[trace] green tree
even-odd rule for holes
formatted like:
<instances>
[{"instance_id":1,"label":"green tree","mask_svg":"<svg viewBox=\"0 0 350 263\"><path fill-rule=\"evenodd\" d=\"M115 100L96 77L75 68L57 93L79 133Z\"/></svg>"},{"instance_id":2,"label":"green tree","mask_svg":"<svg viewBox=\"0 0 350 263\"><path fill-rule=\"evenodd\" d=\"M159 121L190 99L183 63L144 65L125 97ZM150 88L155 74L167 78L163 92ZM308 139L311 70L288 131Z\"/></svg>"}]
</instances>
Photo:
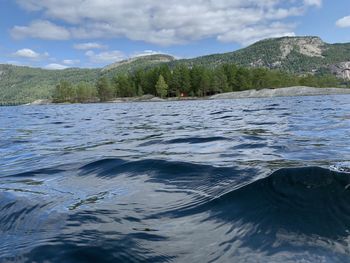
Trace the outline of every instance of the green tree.
<instances>
[{"instance_id":1,"label":"green tree","mask_svg":"<svg viewBox=\"0 0 350 263\"><path fill-rule=\"evenodd\" d=\"M200 91L201 85L201 81L203 73L205 70L205 68L201 66L194 65L191 70L190 72L191 80L191 91L194 95L198 96L202 96L201 89Z\"/></svg>"},{"instance_id":2,"label":"green tree","mask_svg":"<svg viewBox=\"0 0 350 263\"><path fill-rule=\"evenodd\" d=\"M157 76L162 75L166 83L170 83L171 82L172 74L168 65L164 64L165 65L161 65L157 71L158 71L158 72ZM158 82L158 77L157 80Z\"/></svg>"},{"instance_id":3,"label":"green tree","mask_svg":"<svg viewBox=\"0 0 350 263\"><path fill-rule=\"evenodd\" d=\"M124 75L119 75L114 78L114 88L115 92L114 92L117 97L132 97L136 95L136 91L134 81L133 83L132 77L128 76L123 74Z\"/></svg>"},{"instance_id":4,"label":"green tree","mask_svg":"<svg viewBox=\"0 0 350 263\"><path fill-rule=\"evenodd\" d=\"M57 85L56 85L53 96L53 100L55 103L70 102L74 102L75 98L76 95L75 90L71 83L65 80L63 80Z\"/></svg>"},{"instance_id":5,"label":"green tree","mask_svg":"<svg viewBox=\"0 0 350 263\"><path fill-rule=\"evenodd\" d=\"M236 79L238 68L236 65L232 64L225 64L222 66L224 73L225 71L226 78L227 76L227 81L229 86L229 90L231 91L237 89L238 84L237 83L237 77Z\"/></svg>"},{"instance_id":6,"label":"green tree","mask_svg":"<svg viewBox=\"0 0 350 263\"><path fill-rule=\"evenodd\" d=\"M234 87L234 90L245 90L250 89L252 88L251 81L251 77L250 70L245 68L239 68L237 71L235 83L236 83L236 87Z\"/></svg>"},{"instance_id":7,"label":"green tree","mask_svg":"<svg viewBox=\"0 0 350 263\"><path fill-rule=\"evenodd\" d=\"M137 94L137 96L143 96L144 94L143 90L141 85L138 85Z\"/></svg>"},{"instance_id":8,"label":"green tree","mask_svg":"<svg viewBox=\"0 0 350 263\"><path fill-rule=\"evenodd\" d=\"M146 73L145 73L142 87L145 94L148 94L157 95L156 89L155 87L159 77L159 70L156 68L148 70Z\"/></svg>"},{"instance_id":9,"label":"green tree","mask_svg":"<svg viewBox=\"0 0 350 263\"><path fill-rule=\"evenodd\" d=\"M300 79L299 84L302 86L304 86L317 87L318 85L316 77L310 74L309 74L305 76Z\"/></svg>"},{"instance_id":10,"label":"green tree","mask_svg":"<svg viewBox=\"0 0 350 263\"><path fill-rule=\"evenodd\" d=\"M211 80L211 76L210 71L205 69L201 73L200 82L198 91L200 96L207 96L209 91L210 91Z\"/></svg>"},{"instance_id":11,"label":"green tree","mask_svg":"<svg viewBox=\"0 0 350 263\"><path fill-rule=\"evenodd\" d=\"M158 80L156 86L157 95L161 97L162 98L166 97L168 92L168 86L164 79L165 78L161 75L160 75Z\"/></svg>"},{"instance_id":12,"label":"green tree","mask_svg":"<svg viewBox=\"0 0 350 263\"><path fill-rule=\"evenodd\" d=\"M179 93L189 93L191 90L191 81L190 70L185 65L181 64L175 67L173 71L171 84L170 87L170 92L169 92L171 96L178 96Z\"/></svg>"},{"instance_id":13,"label":"green tree","mask_svg":"<svg viewBox=\"0 0 350 263\"><path fill-rule=\"evenodd\" d=\"M97 88L98 96L100 100L100 101L104 102L110 100L113 96L113 90L107 77L104 76L104 77L99 78L99 79L96 86Z\"/></svg>"},{"instance_id":14,"label":"green tree","mask_svg":"<svg viewBox=\"0 0 350 263\"><path fill-rule=\"evenodd\" d=\"M97 96L97 92L95 87L92 85L86 82L80 82L76 87L76 100L81 103L84 102L94 101Z\"/></svg>"},{"instance_id":15,"label":"green tree","mask_svg":"<svg viewBox=\"0 0 350 263\"><path fill-rule=\"evenodd\" d=\"M211 88L211 92L215 94L215 93L228 92L232 91L228 83L228 80L223 67L220 67L215 69L213 75Z\"/></svg>"}]
</instances>

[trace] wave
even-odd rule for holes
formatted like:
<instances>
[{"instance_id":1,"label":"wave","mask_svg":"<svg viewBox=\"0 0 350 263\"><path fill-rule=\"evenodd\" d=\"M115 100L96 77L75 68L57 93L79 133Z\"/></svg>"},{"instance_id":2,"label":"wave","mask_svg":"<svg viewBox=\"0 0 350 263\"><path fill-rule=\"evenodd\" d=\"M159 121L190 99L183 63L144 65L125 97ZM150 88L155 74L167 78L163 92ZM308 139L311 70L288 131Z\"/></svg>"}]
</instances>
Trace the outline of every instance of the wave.
<instances>
[{"instance_id":1,"label":"wave","mask_svg":"<svg viewBox=\"0 0 350 263\"><path fill-rule=\"evenodd\" d=\"M141 174L147 174L150 180L174 185L178 187L192 189L196 188L205 189L211 197L179 208L175 211L164 211L164 215L170 215L176 217L189 216L197 213L210 212L208 220L219 219L230 222L237 221L255 224L260 230L269 231L281 229L292 232L333 238L341 236L348 236L348 230L350 226L350 173L318 167L286 168L274 172L267 177L253 182L241 187L244 182L249 182L249 176L257 172L255 169L246 170L230 167L220 167L182 162L173 162L162 160L155 160L125 161L117 159L111 159L91 163L81 168L81 175L88 174L93 174L100 177L116 176L126 173L130 176L137 176ZM234 189L215 197L216 192L209 190L225 180L235 182L231 184Z\"/></svg>"},{"instance_id":2,"label":"wave","mask_svg":"<svg viewBox=\"0 0 350 263\"><path fill-rule=\"evenodd\" d=\"M216 136L211 137L194 137L178 138L170 140L162 141L164 140L158 139L152 140L139 144L140 147L144 147L157 144L162 144L166 145L171 144L198 144L215 142L220 141L230 141L230 139L225 137L218 136Z\"/></svg>"},{"instance_id":3,"label":"wave","mask_svg":"<svg viewBox=\"0 0 350 263\"><path fill-rule=\"evenodd\" d=\"M22 197L16 199L8 192L1 193L0 210L1 230L5 233L17 233L14 238L4 236L3 241L11 244L21 238L25 239L25 233L30 233L30 237L39 240L31 245L21 241L28 248L25 257L40 262L50 257L54 263L70 259L88 261L107 261L111 260L130 261L150 261L155 262L173 261L176 257L154 251L142 245L146 242L157 247L156 243L168 242L174 235L178 238L186 238L181 231L173 233L157 227L165 222L181 223L191 227L194 237L202 240L206 233L199 232L206 226L216 240L218 253L223 255L228 251L236 256L247 248L261 255L280 255L282 260L287 254L292 258L306 248L309 254L306 258L306 262L315 255L328 259L333 255L332 262L343 262L350 254L348 243L350 224L350 175L346 169L329 169L318 167L286 168L275 171L263 179L254 180L259 171L253 168L225 167L156 159L134 160L127 160L115 158L106 158L83 165L49 168L13 175L10 180L32 178L39 176L45 185L45 174L48 178L58 177L60 181L57 185L50 181L55 188L62 184L64 176L73 176L74 188L85 193L79 200L73 191L70 198L66 193L42 196L31 199ZM126 195L108 195L109 191L115 190L120 184L133 186L143 192L126 191ZM69 209L53 213L49 211L63 201L69 203ZM0 251L13 258L7 245L2 245ZM113 226L114 231L104 232L102 225L108 228ZM91 192L85 197L89 184ZM39 189L46 186L36 185ZM261 262L270 262L266 258ZM65 230L57 233L57 229ZM223 227L225 232L220 232ZM100 230L94 230L98 226Z\"/></svg>"},{"instance_id":4,"label":"wave","mask_svg":"<svg viewBox=\"0 0 350 263\"><path fill-rule=\"evenodd\" d=\"M150 159L131 161L115 158L110 158L97 161L90 163L79 168L79 175L83 176L88 175L92 175L100 177L114 177L122 175L126 175L129 177L136 177L142 175L147 175L151 180L179 186L180 185L190 188L199 184L209 188L226 179L233 179L237 182L242 182L244 178L246 180L248 175L256 172L255 169L242 169L231 167L217 167L208 165L177 161L170 161L158 159Z\"/></svg>"},{"instance_id":5,"label":"wave","mask_svg":"<svg viewBox=\"0 0 350 263\"><path fill-rule=\"evenodd\" d=\"M230 139L223 137L218 136L216 137L193 137L179 138L167 141L166 140L166 144L178 144L183 143L196 144L212 142L219 141L227 141Z\"/></svg>"},{"instance_id":6,"label":"wave","mask_svg":"<svg viewBox=\"0 0 350 263\"><path fill-rule=\"evenodd\" d=\"M271 245L270 250L280 233L287 233L291 236L317 237L328 241L327 242L344 240L344 250L350 253L346 240L349 236L350 220L350 174L317 167L306 167L302 168L289 168L278 170L267 177L217 197L206 203L191 209L183 210L180 215L199 213L210 213L205 221L218 220L231 223L235 229L240 229L241 233L240 238L251 244L254 240L256 246L260 248Z\"/></svg>"}]
</instances>

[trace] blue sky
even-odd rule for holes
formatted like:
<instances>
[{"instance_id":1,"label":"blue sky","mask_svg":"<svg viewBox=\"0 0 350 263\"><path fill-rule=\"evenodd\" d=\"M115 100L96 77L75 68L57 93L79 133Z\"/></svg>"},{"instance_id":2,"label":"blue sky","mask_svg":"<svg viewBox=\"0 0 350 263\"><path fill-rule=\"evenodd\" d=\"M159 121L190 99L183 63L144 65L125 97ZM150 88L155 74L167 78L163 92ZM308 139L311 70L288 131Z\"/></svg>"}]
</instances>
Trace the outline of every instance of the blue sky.
<instances>
[{"instance_id":1,"label":"blue sky","mask_svg":"<svg viewBox=\"0 0 350 263\"><path fill-rule=\"evenodd\" d=\"M225 0L59 0L0 0L0 30L2 37L0 41L0 63L6 63L53 69L59 69L69 67L100 67L121 60L137 56L158 53L166 53L182 58L233 51L264 38L292 35L315 35L330 43L343 42L350 42L350 1L344 0Z\"/></svg>"}]
</instances>

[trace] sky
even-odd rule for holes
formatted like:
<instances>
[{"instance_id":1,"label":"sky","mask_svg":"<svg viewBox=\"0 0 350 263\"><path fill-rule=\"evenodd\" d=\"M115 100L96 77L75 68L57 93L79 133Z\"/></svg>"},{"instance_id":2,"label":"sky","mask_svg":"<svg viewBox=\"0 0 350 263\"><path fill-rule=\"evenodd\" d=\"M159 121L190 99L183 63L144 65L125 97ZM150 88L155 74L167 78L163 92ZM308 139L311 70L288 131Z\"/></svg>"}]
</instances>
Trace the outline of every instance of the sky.
<instances>
[{"instance_id":1,"label":"sky","mask_svg":"<svg viewBox=\"0 0 350 263\"><path fill-rule=\"evenodd\" d=\"M11 64L54 69L63 69L69 67L96 68L137 56L160 53L169 54L179 58L187 58L216 53L230 52L239 49L262 39L283 36L318 36L328 43L350 42L350 0L181 0L18 0L0 0L0 64Z\"/></svg>"}]
</instances>

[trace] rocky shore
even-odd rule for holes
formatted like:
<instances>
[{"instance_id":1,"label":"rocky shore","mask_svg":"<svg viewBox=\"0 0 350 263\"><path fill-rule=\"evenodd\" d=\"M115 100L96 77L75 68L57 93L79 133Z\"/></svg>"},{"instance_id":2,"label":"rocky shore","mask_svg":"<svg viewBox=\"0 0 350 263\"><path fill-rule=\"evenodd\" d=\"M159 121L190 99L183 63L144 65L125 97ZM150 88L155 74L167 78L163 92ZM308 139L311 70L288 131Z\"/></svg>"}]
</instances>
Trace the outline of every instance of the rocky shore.
<instances>
[{"instance_id":1,"label":"rocky shore","mask_svg":"<svg viewBox=\"0 0 350 263\"><path fill-rule=\"evenodd\" d=\"M350 94L350 88L319 88L300 86L293 86L295 87L290 87L274 89L250 90L243 91L218 94L210 97L210 99L229 99L250 98L255 98L278 97L301 96L331 95Z\"/></svg>"},{"instance_id":2,"label":"rocky shore","mask_svg":"<svg viewBox=\"0 0 350 263\"><path fill-rule=\"evenodd\" d=\"M229 99L252 98L259 98L278 97L301 96L333 95L350 94L350 88L319 88L299 86L291 87L273 89L251 90L242 91L225 93L219 94L209 97L198 97L172 98L164 99L150 95L146 95L139 97L122 98L118 98L112 101L108 101L108 103L114 103L137 102L157 102L172 101L195 100L204 100L209 99L213 100L218 99ZM53 104L51 100L37 100L33 102L25 105L44 105ZM68 103L62 103L65 104L70 104Z\"/></svg>"}]
</instances>

